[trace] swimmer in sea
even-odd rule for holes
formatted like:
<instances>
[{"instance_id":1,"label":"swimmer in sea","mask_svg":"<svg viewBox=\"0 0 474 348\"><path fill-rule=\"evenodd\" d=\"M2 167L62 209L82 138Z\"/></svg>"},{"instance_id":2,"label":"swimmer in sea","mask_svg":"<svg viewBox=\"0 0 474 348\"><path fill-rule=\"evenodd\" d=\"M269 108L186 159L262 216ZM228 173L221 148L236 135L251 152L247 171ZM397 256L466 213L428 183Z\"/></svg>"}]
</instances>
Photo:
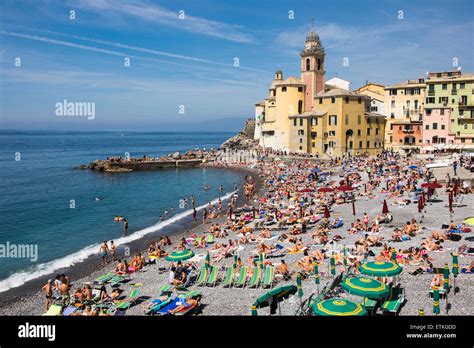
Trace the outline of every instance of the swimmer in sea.
<instances>
[{"instance_id":1,"label":"swimmer in sea","mask_svg":"<svg viewBox=\"0 0 474 348\"><path fill-rule=\"evenodd\" d=\"M127 219L123 219L124 223L124 233L127 234L128 230L128 221Z\"/></svg>"},{"instance_id":2,"label":"swimmer in sea","mask_svg":"<svg viewBox=\"0 0 474 348\"><path fill-rule=\"evenodd\" d=\"M160 223L162 221L164 221L164 220L163 216L160 216L159 219Z\"/></svg>"},{"instance_id":3,"label":"swimmer in sea","mask_svg":"<svg viewBox=\"0 0 474 348\"><path fill-rule=\"evenodd\" d=\"M100 251L102 259L103 266L104 265L105 265L107 261L107 255L109 248L108 250L107 242L105 241L103 241L102 245L101 243Z\"/></svg>"},{"instance_id":4,"label":"swimmer in sea","mask_svg":"<svg viewBox=\"0 0 474 348\"><path fill-rule=\"evenodd\" d=\"M164 215L168 215L169 211L168 213L168 210L165 210L164 213Z\"/></svg>"},{"instance_id":5,"label":"swimmer in sea","mask_svg":"<svg viewBox=\"0 0 474 348\"><path fill-rule=\"evenodd\" d=\"M114 221L118 222L119 221L119 217L117 214L114 219Z\"/></svg>"},{"instance_id":6,"label":"swimmer in sea","mask_svg":"<svg viewBox=\"0 0 474 348\"><path fill-rule=\"evenodd\" d=\"M219 192L223 192L224 190L224 186L222 185L220 185L219 190Z\"/></svg>"}]
</instances>

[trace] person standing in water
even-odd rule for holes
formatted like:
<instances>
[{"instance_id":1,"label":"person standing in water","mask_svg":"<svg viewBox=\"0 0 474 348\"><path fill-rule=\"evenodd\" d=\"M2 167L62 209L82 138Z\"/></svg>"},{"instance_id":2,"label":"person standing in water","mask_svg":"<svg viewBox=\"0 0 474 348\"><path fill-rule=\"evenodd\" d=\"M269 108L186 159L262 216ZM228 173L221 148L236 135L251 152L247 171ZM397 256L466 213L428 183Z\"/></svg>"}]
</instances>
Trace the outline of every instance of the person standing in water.
<instances>
[{"instance_id":1,"label":"person standing in water","mask_svg":"<svg viewBox=\"0 0 474 348\"><path fill-rule=\"evenodd\" d=\"M193 208L195 208L195 199L194 195L191 195L191 203Z\"/></svg>"},{"instance_id":2,"label":"person standing in water","mask_svg":"<svg viewBox=\"0 0 474 348\"><path fill-rule=\"evenodd\" d=\"M127 235L128 231L128 220L124 218L124 234Z\"/></svg>"},{"instance_id":3,"label":"person standing in water","mask_svg":"<svg viewBox=\"0 0 474 348\"><path fill-rule=\"evenodd\" d=\"M107 262L107 258L108 250L107 242L105 241L103 241L102 245L101 243L100 251L102 259L102 263L104 266Z\"/></svg>"},{"instance_id":4,"label":"person standing in water","mask_svg":"<svg viewBox=\"0 0 474 348\"><path fill-rule=\"evenodd\" d=\"M193 220L196 221L197 221L197 211L193 206Z\"/></svg>"},{"instance_id":5,"label":"person standing in water","mask_svg":"<svg viewBox=\"0 0 474 348\"><path fill-rule=\"evenodd\" d=\"M109 249L111 253L112 261L113 261L117 260L115 259L116 253L116 244L115 246L113 239L110 243L110 245Z\"/></svg>"},{"instance_id":6,"label":"person standing in water","mask_svg":"<svg viewBox=\"0 0 474 348\"><path fill-rule=\"evenodd\" d=\"M208 213L206 208L203 209L202 218L202 222L205 223L206 223L207 217L207 213Z\"/></svg>"}]
</instances>

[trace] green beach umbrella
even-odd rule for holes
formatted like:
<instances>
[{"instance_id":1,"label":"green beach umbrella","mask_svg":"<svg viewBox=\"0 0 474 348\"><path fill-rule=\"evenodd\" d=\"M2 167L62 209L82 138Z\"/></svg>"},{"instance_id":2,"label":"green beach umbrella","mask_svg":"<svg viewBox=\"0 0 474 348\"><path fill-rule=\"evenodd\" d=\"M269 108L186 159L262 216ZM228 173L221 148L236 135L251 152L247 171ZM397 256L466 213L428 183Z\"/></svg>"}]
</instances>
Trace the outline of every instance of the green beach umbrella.
<instances>
[{"instance_id":1,"label":"green beach umbrella","mask_svg":"<svg viewBox=\"0 0 474 348\"><path fill-rule=\"evenodd\" d=\"M386 276L396 276L402 272L402 267L397 264L393 262L383 261L370 261L372 262L367 262L363 264L359 267L360 272L366 275L383 277Z\"/></svg>"},{"instance_id":2,"label":"green beach umbrella","mask_svg":"<svg viewBox=\"0 0 474 348\"><path fill-rule=\"evenodd\" d=\"M169 261L181 261L186 260L191 258L195 255L193 251L188 249L181 251L176 251L167 256L166 255L166 260Z\"/></svg>"},{"instance_id":3,"label":"green beach umbrella","mask_svg":"<svg viewBox=\"0 0 474 348\"><path fill-rule=\"evenodd\" d=\"M235 269L237 266L238 255L236 254L234 254L233 268Z\"/></svg>"},{"instance_id":4,"label":"green beach umbrella","mask_svg":"<svg viewBox=\"0 0 474 348\"><path fill-rule=\"evenodd\" d=\"M345 244L343 247L343 261L344 267L347 267L347 250Z\"/></svg>"},{"instance_id":5,"label":"green beach umbrella","mask_svg":"<svg viewBox=\"0 0 474 348\"><path fill-rule=\"evenodd\" d=\"M462 222L465 224L472 226L474 226L474 217L470 217L466 219Z\"/></svg>"},{"instance_id":6,"label":"green beach umbrella","mask_svg":"<svg viewBox=\"0 0 474 348\"><path fill-rule=\"evenodd\" d=\"M445 263L443 274L444 276L444 289L447 291L449 288L449 267L447 263Z\"/></svg>"},{"instance_id":7,"label":"green beach umbrella","mask_svg":"<svg viewBox=\"0 0 474 348\"><path fill-rule=\"evenodd\" d=\"M433 313L436 314L440 314L440 299L439 288L437 287L435 287L433 291Z\"/></svg>"},{"instance_id":8,"label":"green beach umbrella","mask_svg":"<svg viewBox=\"0 0 474 348\"><path fill-rule=\"evenodd\" d=\"M425 316L425 313L423 309L419 309L419 313L418 311L419 314L417 315L421 316Z\"/></svg>"},{"instance_id":9,"label":"green beach umbrella","mask_svg":"<svg viewBox=\"0 0 474 348\"><path fill-rule=\"evenodd\" d=\"M452 269L452 274L455 276L457 276L459 273L458 254L457 253L453 253L452 256L452 264L453 262Z\"/></svg>"},{"instance_id":10,"label":"green beach umbrella","mask_svg":"<svg viewBox=\"0 0 474 348\"><path fill-rule=\"evenodd\" d=\"M322 316L360 316L367 315L367 311L359 304L355 302L349 300L338 298L331 299L312 304L311 307L312 311L317 315Z\"/></svg>"},{"instance_id":11,"label":"green beach umbrella","mask_svg":"<svg viewBox=\"0 0 474 348\"><path fill-rule=\"evenodd\" d=\"M252 305L251 308L251 315L253 316L257 316L257 309L255 305Z\"/></svg>"},{"instance_id":12,"label":"green beach umbrella","mask_svg":"<svg viewBox=\"0 0 474 348\"><path fill-rule=\"evenodd\" d=\"M318 263L316 262L313 263L313 268L315 280L315 284L320 284L319 272Z\"/></svg>"},{"instance_id":13,"label":"green beach umbrella","mask_svg":"<svg viewBox=\"0 0 474 348\"><path fill-rule=\"evenodd\" d=\"M336 274L335 265L335 259L333 254L331 254L330 261L330 274L334 276Z\"/></svg>"},{"instance_id":14,"label":"green beach umbrella","mask_svg":"<svg viewBox=\"0 0 474 348\"><path fill-rule=\"evenodd\" d=\"M290 296L295 294L297 291L297 286L293 285L284 285L279 287L275 288L259 297L255 302L254 305L257 308L262 308L270 305L270 302L274 300L280 302L286 299Z\"/></svg>"},{"instance_id":15,"label":"green beach umbrella","mask_svg":"<svg viewBox=\"0 0 474 348\"><path fill-rule=\"evenodd\" d=\"M352 278L347 278L343 281L342 286L343 289L352 294L372 299L376 299L385 297L389 294L389 289L386 285L381 282L371 278L365 277L350 277Z\"/></svg>"},{"instance_id":16,"label":"green beach umbrella","mask_svg":"<svg viewBox=\"0 0 474 348\"><path fill-rule=\"evenodd\" d=\"M210 267L210 254L211 253L207 252L205 260L205 267L208 268Z\"/></svg>"},{"instance_id":17,"label":"green beach umbrella","mask_svg":"<svg viewBox=\"0 0 474 348\"><path fill-rule=\"evenodd\" d=\"M296 279L297 286L297 290L298 288L297 294L300 299L303 297L302 284L301 279L301 275L298 271Z\"/></svg>"}]
</instances>

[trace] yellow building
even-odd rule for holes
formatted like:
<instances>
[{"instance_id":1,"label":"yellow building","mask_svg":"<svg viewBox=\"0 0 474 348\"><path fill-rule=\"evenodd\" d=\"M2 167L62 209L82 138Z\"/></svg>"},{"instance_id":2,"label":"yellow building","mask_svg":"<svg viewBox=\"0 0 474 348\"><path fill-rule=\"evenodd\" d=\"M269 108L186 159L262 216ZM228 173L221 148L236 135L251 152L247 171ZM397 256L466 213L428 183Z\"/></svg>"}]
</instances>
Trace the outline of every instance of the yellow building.
<instances>
[{"instance_id":1,"label":"yellow building","mask_svg":"<svg viewBox=\"0 0 474 348\"><path fill-rule=\"evenodd\" d=\"M312 30L306 37L304 49L300 54L301 78L289 77L284 80L282 71L278 70L270 86L268 96L264 101L257 104L259 117L258 128L260 146L290 153L309 153L325 158L342 156L346 153L354 154L368 152L371 156L381 152L383 148L385 127L384 115L370 111L371 97L342 88L347 81L341 80L339 86L325 84L324 75L324 62L325 54L318 35ZM264 103L264 110L260 109Z\"/></svg>"},{"instance_id":2,"label":"yellow building","mask_svg":"<svg viewBox=\"0 0 474 348\"><path fill-rule=\"evenodd\" d=\"M317 94L315 98L315 105L314 110L300 114L290 115L291 122L290 151L310 153L319 157L342 157L347 153L352 155L366 153L370 155L375 155L383 149L383 142L385 119L383 115L367 112L370 102L370 97L355 93L339 88L333 88Z\"/></svg>"},{"instance_id":3,"label":"yellow building","mask_svg":"<svg viewBox=\"0 0 474 348\"><path fill-rule=\"evenodd\" d=\"M387 120L385 138L385 148L391 148L395 150L413 151L417 151L423 146L421 142L406 144L408 143L398 143L397 138L393 132L394 123L397 124L402 123L408 125L409 127L416 126L421 122L424 108L424 102L426 85L423 77L415 80L408 80L407 82L394 85L386 86L384 95L385 113Z\"/></svg>"}]
</instances>

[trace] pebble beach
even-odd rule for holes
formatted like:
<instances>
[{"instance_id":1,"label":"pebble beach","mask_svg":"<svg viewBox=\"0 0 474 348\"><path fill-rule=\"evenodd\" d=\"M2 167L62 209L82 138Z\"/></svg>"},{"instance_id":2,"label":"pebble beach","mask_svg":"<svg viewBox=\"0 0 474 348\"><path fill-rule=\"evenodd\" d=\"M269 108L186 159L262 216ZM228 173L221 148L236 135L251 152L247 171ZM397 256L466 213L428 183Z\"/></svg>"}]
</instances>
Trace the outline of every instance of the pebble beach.
<instances>
[{"instance_id":1,"label":"pebble beach","mask_svg":"<svg viewBox=\"0 0 474 348\"><path fill-rule=\"evenodd\" d=\"M442 231L442 225L453 221L460 224L464 219L474 215L474 194L464 194L461 207L454 207L451 215L448 208L448 195L443 188L438 190L432 202L428 202L420 215L416 204L394 205L383 190L385 182L373 189L373 197L356 195L354 217L352 204L332 204L331 209L331 218L338 217L344 221L344 226L330 230L330 236L338 235L342 237L333 248L350 247L363 236L363 232L355 234L347 233L351 222L367 213L371 219L382 213L383 199L387 200L389 211L394 219L389 223L381 224L377 237L383 237L382 242L398 250L404 250L410 247L417 247L435 231ZM219 282L214 286L195 286L192 281L187 289L199 291L202 295L199 315L228 315L235 316L250 315L250 308L257 298L270 290L260 287L255 288L225 288ZM168 283L169 272L162 269L169 267L169 262L162 258L154 264L148 265L130 275L130 280L120 286L125 296L134 288L140 289L140 298L126 311L126 315L144 315L148 301L157 297L159 287ZM425 271L417 275L409 274L421 266L402 264L403 270L398 279L405 292L405 303L400 307L399 315L418 315L421 309L428 315L432 315L433 299L428 296L433 275ZM460 272L455 280L456 292L453 285L454 276L450 277L451 290L448 295L448 300L440 300L441 315L474 315L474 274ZM0 315L44 315L44 293L39 290L33 294L0 305ZM452 253L457 252L460 245L474 246L474 233L463 233L460 241L447 240L442 243L442 251L429 251L429 256L434 267L443 267L447 263L452 268ZM334 279L329 270L329 258L320 262L319 270L321 283L317 287L312 276L302 280L303 300L313 295L314 299L327 283L331 283ZM274 287L287 284L295 284L295 275L299 270L297 263L304 256L300 253L291 254L284 251L279 251L266 256L267 260L277 266L283 258L294 275L288 281L276 275ZM170 237L172 244L167 251L171 252L178 244L181 238L186 238L193 234L199 235L207 232L211 224L225 225L227 218L225 210L216 218L196 226L189 230ZM253 175L259 178L254 196L247 204L259 208L260 199L267 194L269 186L266 180L270 167L263 169L261 165L258 169L253 168ZM421 230L409 240L398 242L389 241L394 228L403 228L410 219L417 219ZM308 251L313 252L324 247L314 243L312 235L318 227L317 223L308 226L306 233L298 234L305 246L309 246ZM90 283L99 276L115 269L116 263L111 263L101 269L81 279L71 279L72 287L82 284ZM280 303L281 315L294 315L300 306L300 299L294 295ZM245 263L248 258L256 256L257 242L250 242L238 246L235 251ZM302 159L288 161L279 167L282 173L303 163L306 169L315 165ZM324 184L340 181L341 165L335 164L324 168L332 173ZM207 250L213 245L208 245L206 249L194 249L195 256L193 260L197 269L204 265ZM211 265L220 267L219 278L223 280L225 267L232 267L233 257L227 257L215 264L211 259ZM288 228L271 229L272 237L265 240L263 244L275 244L283 233L288 233ZM229 239L240 239L235 232L230 231L226 238L216 238L214 243L224 243ZM474 257L466 255L459 255L459 267L470 264ZM340 292L339 296L359 303L362 298L345 292ZM371 255L377 255L382 251L382 246L370 246ZM369 180L366 172L360 172L361 184ZM258 310L258 315L269 315L269 307ZM346 271L343 265L336 265L337 273ZM409 164L400 160L399 165L403 167ZM410 197L407 191L404 196L397 199ZM253 229L254 220L247 225ZM363 186L359 186L358 191L364 191ZM197 277L197 270L190 277ZM240 197L243 190L239 190Z\"/></svg>"}]
</instances>

